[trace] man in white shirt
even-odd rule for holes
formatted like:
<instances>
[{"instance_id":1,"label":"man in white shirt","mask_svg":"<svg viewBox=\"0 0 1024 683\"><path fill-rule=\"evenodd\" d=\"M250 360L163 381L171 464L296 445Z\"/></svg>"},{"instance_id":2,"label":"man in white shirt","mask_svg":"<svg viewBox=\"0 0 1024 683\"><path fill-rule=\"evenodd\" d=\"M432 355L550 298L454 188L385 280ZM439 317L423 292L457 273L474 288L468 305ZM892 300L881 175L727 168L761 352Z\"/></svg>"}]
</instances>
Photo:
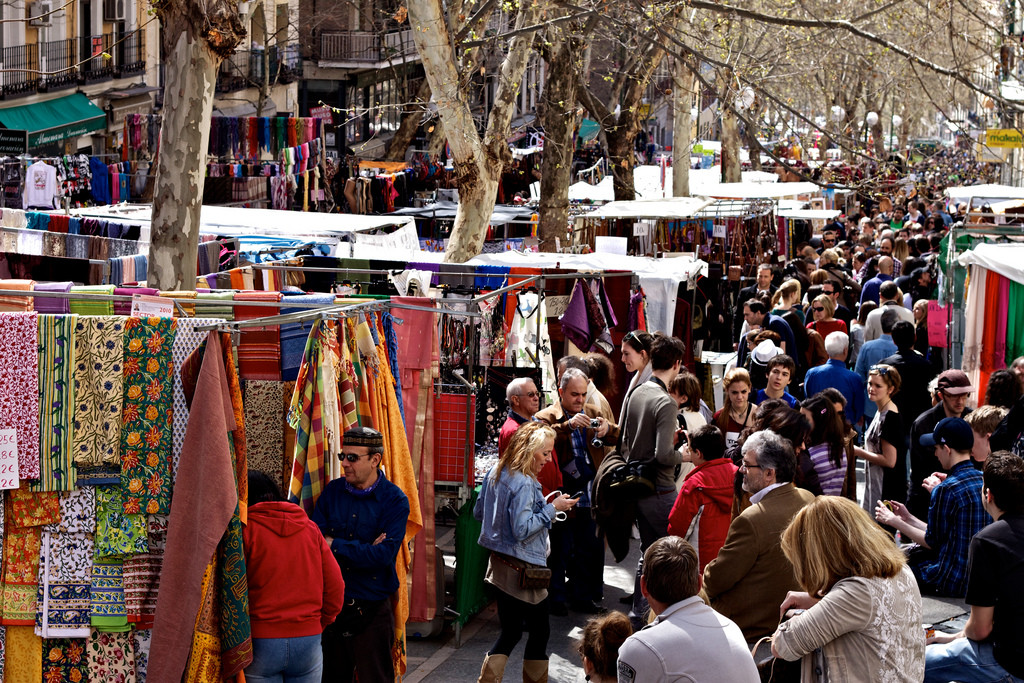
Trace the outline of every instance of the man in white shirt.
<instances>
[{"instance_id":1,"label":"man in white shirt","mask_svg":"<svg viewBox=\"0 0 1024 683\"><path fill-rule=\"evenodd\" d=\"M900 319L915 324L914 315L911 310L903 306L900 300L900 289L893 280L881 284L879 290L880 306L868 314L865 324L864 337L865 342L871 341L880 337L882 333L881 324L881 314L891 306L896 311Z\"/></svg>"},{"instance_id":2,"label":"man in white shirt","mask_svg":"<svg viewBox=\"0 0 1024 683\"><path fill-rule=\"evenodd\" d=\"M680 537L666 536L654 542L645 552L640 587L656 617L652 623L628 638L619 649L617 679L619 683L686 681L728 681L732 683L758 683L759 675L742 633L737 625L705 604L697 594L700 586L698 555L692 545Z\"/></svg>"}]
</instances>

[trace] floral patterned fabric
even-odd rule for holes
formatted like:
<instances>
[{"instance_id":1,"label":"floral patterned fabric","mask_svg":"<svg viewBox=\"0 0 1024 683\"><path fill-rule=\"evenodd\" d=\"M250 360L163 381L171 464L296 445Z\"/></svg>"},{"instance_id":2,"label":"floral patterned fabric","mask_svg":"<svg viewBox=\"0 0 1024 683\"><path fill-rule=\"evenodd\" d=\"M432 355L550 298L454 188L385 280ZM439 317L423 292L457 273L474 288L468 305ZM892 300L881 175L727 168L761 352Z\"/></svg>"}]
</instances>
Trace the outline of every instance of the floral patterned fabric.
<instances>
[{"instance_id":1,"label":"floral patterned fabric","mask_svg":"<svg viewBox=\"0 0 1024 683\"><path fill-rule=\"evenodd\" d=\"M81 683L89 680L87 661L85 654L85 639L73 639L59 638L46 640L42 647L42 682L47 683Z\"/></svg>"},{"instance_id":2,"label":"floral patterned fabric","mask_svg":"<svg viewBox=\"0 0 1024 683\"><path fill-rule=\"evenodd\" d=\"M90 680L94 683L136 683L136 663L132 633L106 633L94 629L89 636L86 655Z\"/></svg>"},{"instance_id":3,"label":"floral patterned fabric","mask_svg":"<svg viewBox=\"0 0 1024 683\"><path fill-rule=\"evenodd\" d=\"M44 531L63 533L94 533L96 526L96 489L92 487L84 487L61 495L59 504L60 514L60 523L45 525Z\"/></svg>"},{"instance_id":4,"label":"floral patterned fabric","mask_svg":"<svg viewBox=\"0 0 1024 683\"><path fill-rule=\"evenodd\" d=\"M147 530L149 549L147 553L130 556L124 560L123 574L126 605L129 621L139 628L151 628L155 615L157 596L160 584L160 573L162 568L167 535L167 516L152 515L147 517Z\"/></svg>"},{"instance_id":5,"label":"floral patterned fabric","mask_svg":"<svg viewBox=\"0 0 1024 683\"><path fill-rule=\"evenodd\" d=\"M72 463L72 413L75 402L72 372L75 366L75 327L78 315L39 315L38 320L38 364L40 451L40 466L39 481L32 487L39 491L67 491L73 488L75 480Z\"/></svg>"},{"instance_id":6,"label":"floral patterned fabric","mask_svg":"<svg viewBox=\"0 0 1024 683\"><path fill-rule=\"evenodd\" d=\"M5 534L4 550L3 624L33 626L35 622L41 539L41 529L37 527L26 528L16 527L9 527Z\"/></svg>"},{"instance_id":7,"label":"floral patterned fabric","mask_svg":"<svg viewBox=\"0 0 1024 683\"><path fill-rule=\"evenodd\" d=\"M6 628L6 642L5 651L6 659L4 683L39 683L43 681L42 672L42 657L43 643L42 639L35 635L31 626L12 626Z\"/></svg>"},{"instance_id":8,"label":"floral patterned fabric","mask_svg":"<svg viewBox=\"0 0 1024 683\"><path fill-rule=\"evenodd\" d=\"M125 492L123 507L125 513L169 514L170 509L171 485L171 460L173 425L173 363L171 355L176 329L175 320L168 318L130 318L125 322L124 401L122 413L121 482Z\"/></svg>"},{"instance_id":9,"label":"floral patterned fabric","mask_svg":"<svg viewBox=\"0 0 1024 683\"><path fill-rule=\"evenodd\" d=\"M113 316L79 316L76 325L76 361L73 374L75 396L74 429L72 444L73 459L78 467L95 467L120 463L119 447L123 393L124 318Z\"/></svg>"},{"instance_id":10,"label":"floral patterned fabric","mask_svg":"<svg viewBox=\"0 0 1024 683\"><path fill-rule=\"evenodd\" d=\"M21 480L39 478L39 411L37 313L0 313L0 428L13 428L17 430L19 473Z\"/></svg>"},{"instance_id":11,"label":"floral patterned fabric","mask_svg":"<svg viewBox=\"0 0 1024 683\"><path fill-rule=\"evenodd\" d=\"M21 488L8 491L10 507L10 514L6 522L13 527L31 527L59 523L61 518L60 494L53 492L33 492L25 488Z\"/></svg>"},{"instance_id":12,"label":"floral patterned fabric","mask_svg":"<svg viewBox=\"0 0 1024 683\"><path fill-rule=\"evenodd\" d=\"M122 561L108 558L95 558L91 578L91 620L92 626L102 631L121 632L129 630L124 595Z\"/></svg>"},{"instance_id":13,"label":"floral patterned fabric","mask_svg":"<svg viewBox=\"0 0 1024 683\"><path fill-rule=\"evenodd\" d=\"M96 490L96 526L95 549L96 557L120 557L148 552L149 547L146 531L145 514L124 514L123 509L122 494L119 486L98 486Z\"/></svg>"},{"instance_id":14,"label":"floral patterned fabric","mask_svg":"<svg viewBox=\"0 0 1024 683\"><path fill-rule=\"evenodd\" d=\"M138 683L146 683L146 679L148 671L148 663L151 641L152 631L147 629L145 630L134 630L132 633L132 642L136 673Z\"/></svg>"},{"instance_id":15,"label":"floral patterned fabric","mask_svg":"<svg viewBox=\"0 0 1024 683\"><path fill-rule=\"evenodd\" d=\"M83 638L88 636L90 623L90 581L93 553L93 538L91 534L81 533L54 533L45 530L42 535L40 578L37 600L36 634L46 638L62 637L71 638Z\"/></svg>"}]
</instances>

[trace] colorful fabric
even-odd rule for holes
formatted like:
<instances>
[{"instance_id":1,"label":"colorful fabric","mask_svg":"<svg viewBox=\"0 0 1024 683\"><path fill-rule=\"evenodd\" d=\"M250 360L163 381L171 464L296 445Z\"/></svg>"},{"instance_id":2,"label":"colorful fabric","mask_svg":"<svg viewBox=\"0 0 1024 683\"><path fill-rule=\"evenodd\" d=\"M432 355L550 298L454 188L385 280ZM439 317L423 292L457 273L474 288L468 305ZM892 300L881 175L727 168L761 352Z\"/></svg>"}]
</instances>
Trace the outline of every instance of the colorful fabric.
<instances>
[{"instance_id":1,"label":"colorful fabric","mask_svg":"<svg viewBox=\"0 0 1024 683\"><path fill-rule=\"evenodd\" d=\"M6 657L6 627L0 625L0 680L4 680L4 673Z\"/></svg>"},{"instance_id":2,"label":"colorful fabric","mask_svg":"<svg viewBox=\"0 0 1024 683\"><path fill-rule=\"evenodd\" d=\"M70 310L72 314L107 316L114 315L112 299L71 299L70 304ZM71 293L98 294L112 296L115 290L115 285L88 285L84 286L75 286L71 288Z\"/></svg>"},{"instance_id":3,"label":"colorful fabric","mask_svg":"<svg viewBox=\"0 0 1024 683\"><path fill-rule=\"evenodd\" d=\"M322 419L321 400L323 392L323 345L329 330L328 321L320 319L310 331L288 413L288 422L296 431L293 466L289 487L289 500L298 504L309 514L313 511L316 501L326 484L325 457L326 436Z\"/></svg>"},{"instance_id":4,"label":"colorful fabric","mask_svg":"<svg viewBox=\"0 0 1024 683\"><path fill-rule=\"evenodd\" d=\"M3 554L4 579L3 592L3 613L2 624L9 626L34 626L35 620L41 540L41 529L37 527L24 528L9 526L5 531Z\"/></svg>"},{"instance_id":5,"label":"colorful fabric","mask_svg":"<svg viewBox=\"0 0 1024 683\"><path fill-rule=\"evenodd\" d=\"M33 310L33 299L29 296L5 295L0 297L0 312L26 312ZM16 279L4 279L0 281L0 288L10 290L16 290L28 292L33 290L35 283L33 280Z\"/></svg>"},{"instance_id":6,"label":"colorful fabric","mask_svg":"<svg viewBox=\"0 0 1024 683\"><path fill-rule=\"evenodd\" d=\"M171 485L171 460L173 425L173 364L171 354L176 328L176 320L152 317L147 319L130 318L125 322L124 403L122 414L122 463L121 484L125 491L124 513L168 514L170 509Z\"/></svg>"},{"instance_id":7,"label":"colorful fabric","mask_svg":"<svg viewBox=\"0 0 1024 683\"><path fill-rule=\"evenodd\" d=\"M135 669L138 683L146 683L148 671L149 654L150 650L152 635L152 631L148 629L142 630L137 629L132 631L132 651L135 662Z\"/></svg>"},{"instance_id":8,"label":"colorful fabric","mask_svg":"<svg viewBox=\"0 0 1024 683\"><path fill-rule=\"evenodd\" d=\"M96 557L118 558L148 552L148 541L146 533L146 517L141 514L128 514L123 512L123 499L120 486L96 486L96 518L95 551Z\"/></svg>"},{"instance_id":9,"label":"colorful fabric","mask_svg":"<svg viewBox=\"0 0 1024 683\"><path fill-rule=\"evenodd\" d=\"M231 404L235 425L230 434L229 442L231 450L232 463L235 473L235 479L237 498L237 514L243 524L247 522L248 477L247 462L247 442L243 402L237 364L230 341L230 335L226 333L221 333L221 340L224 353L225 367Z\"/></svg>"},{"instance_id":10,"label":"colorful fabric","mask_svg":"<svg viewBox=\"0 0 1024 683\"><path fill-rule=\"evenodd\" d=\"M223 680L221 654L222 650L219 635L218 611L215 607L216 589L215 591L216 558L212 558L207 566L202 582L201 606L196 618L184 680L191 682L211 683Z\"/></svg>"},{"instance_id":11,"label":"colorful fabric","mask_svg":"<svg viewBox=\"0 0 1024 683\"><path fill-rule=\"evenodd\" d=\"M68 491L74 487L75 477L72 461L72 413L75 401L72 373L75 367L75 330L78 316L40 315L38 319L38 340L40 455L40 480L32 486L36 491Z\"/></svg>"},{"instance_id":12,"label":"colorful fabric","mask_svg":"<svg viewBox=\"0 0 1024 683\"><path fill-rule=\"evenodd\" d=\"M91 534L79 533L52 533L45 530L42 535L40 578L37 597L36 634L46 638L81 638L88 637L90 621L90 581L93 551L93 539Z\"/></svg>"},{"instance_id":13,"label":"colorful fabric","mask_svg":"<svg viewBox=\"0 0 1024 683\"><path fill-rule=\"evenodd\" d=\"M174 371L173 402L174 416L172 434L172 479L176 474L189 417L189 409L182 383L181 370L189 357L203 342L207 338L208 331L197 331L197 327L218 323L222 321L212 318L178 318L177 329L172 347L172 359Z\"/></svg>"},{"instance_id":14,"label":"colorful fabric","mask_svg":"<svg viewBox=\"0 0 1024 683\"><path fill-rule=\"evenodd\" d=\"M240 376L247 380L260 380L281 381L281 350L279 327L273 326L262 329L246 329L241 332L238 350ZM236 293L234 297L234 301L280 302L281 294L277 292L245 291ZM235 317L236 321L265 317L275 310L263 307L247 306L235 306Z\"/></svg>"},{"instance_id":15,"label":"colorful fabric","mask_svg":"<svg viewBox=\"0 0 1024 683\"><path fill-rule=\"evenodd\" d=\"M12 527L33 527L59 523L61 519L61 499L60 494L52 492L34 492L24 488L10 490L7 495L10 505L9 515L6 521Z\"/></svg>"},{"instance_id":16,"label":"colorful fabric","mask_svg":"<svg viewBox=\"0 0 1024 683\"><path fill-rule=\"evenodd\" d=\"M96 491L93 487L80 488L60 496L59 501L59 510L60 520L56 523L52 523L44 525L44 531L55 533L94 533L96 526Z\"/></svg>"},{"instance_id":17,"label":"colorful fabric","mask_svg":"<svg viewBox=\"0 0 1024 683\"><path fill-rule=\"evenodd\" d=\"M43 646L43 640L35 635L31 626L11 626L6 628L5 666L4 683L39 683L43 680L43 660L42 656Z\"/></svg>"},{"instance_id":18,"label":"colorful fabric","mask_svg":"<svg viewBox=\"0 0 1024 683\"><path fill-rule=\"evenodd\" d=\"M93 683L136 683L136 659L134 649L134 634L129 632L121 633L108 633L93 629L88 638L86 649L87 666L90 678Z\"/></svg>"},{"instance_id":19,"label":"colorful fabric","mask_svg":"<svg viewBox=\"0 0 1024 683\"><path fill-rule=\"evenodd\" d=\"M21 480L39 478L39 407L37 313L31 312L15 314L0 314L0 428L14 428L17 432L19 473Z\"/></svg>"},{"instance_id":20,"label":"colorful fabric","mask_svg":"<svg viewBox=\"0 0 1024 683\"><path fill-rule=\"evenodd\" d=\"M151 628L155 616L156 604L160 583L160 574L163 564L166 541L168 517L161 515L151 515L147 520L148 552L130 556L124 559L123 572L126 607L129 620L137 628Z\"/></svg>"},{"instance_id":21,"label":"colorful fabric","mask_svg":"<svg viewBox=\"0 0 1024 683\"><path fill-rule=\"evenodd\" d=\"M231 521L218 551L219 591L217 605L219 609L220 637L222 656L222 677L229 678L241 672L251 662L253 656L249 615L246 567L243 545L242 524L236 514Z\"/></svg>"},{"instance_id":22,"label":"colorful fabric","mask_svg":"<svg viewBox=\"0 0 1024 683\"><path fill-rule=\"evenodd\" d=\"M42 674L42 680L46 683L78 683L89 680L89 672L85 649L86 640L78 638L57 638L48 640L43 644L41 656Z\"/></svg>"},{"instance_id":23,"label":"colorful fabric","mask_svg":"<svg viewBox=\"0 0 1024 683\"><path fill-rule=\"evenodd\" d=\"M73 459L78 468L120 464L121 411L123 403L123 390L124 322L122 318L111 316L79 317L76 323L76 361L73 373L75 404L72 443Z\"/></svg>"},{"instance_id":24,"label":"colorful fabric","mask_svg":"<svg viewBox=\"0 0 1024 683\"><path fill-rule=\"evenodd\" d=\"M103 631L120 632L129 630L124 594L122 561L118 559L95 557L91 575L91 626Z\"/></svg>"},{"instance_id":25,"label":"colorful fabric","mask_svg":"<svg viewBox=\"0 0 1024 683\"><path fill-rule=\"evenodd\" d=\"M283 397L283 383L270 381L250 380L245 383L244 414L247 439L247 456L249 468L257 470L271 477L280 490L284 490L281 463L284 450L284 419L282 407Z\"/></svg>"}]
</instances>

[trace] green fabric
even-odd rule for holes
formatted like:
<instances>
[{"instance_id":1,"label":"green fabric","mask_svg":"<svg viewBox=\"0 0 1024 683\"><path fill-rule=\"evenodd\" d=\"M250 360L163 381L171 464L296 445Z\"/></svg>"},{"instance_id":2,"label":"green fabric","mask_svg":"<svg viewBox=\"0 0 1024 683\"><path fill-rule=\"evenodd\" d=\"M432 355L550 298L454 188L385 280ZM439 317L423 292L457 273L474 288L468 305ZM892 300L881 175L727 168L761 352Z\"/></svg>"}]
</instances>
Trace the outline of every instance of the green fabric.
<instances>
[{"instance_id":1,"label":"green fabric","mask_svg":"<svg viewBox=\"0 0 1024 683\"><path fill-rule=\"evenodd\" d=\"M198 293L196 297L196 317L222 318L228 321L234 321L234 306L207 302L228 301L233 301L234 295L234 291L227 291L225 292L220 292Z\"/></svg>"},{"instance_id":2,"label":"green fabric","mask_svg":"<svg viewBox=\"0 0 1024 683\"><path fill-rule=\"evenodd\" d=\"M1008 317L1007 325L1006 352L1006 363L1008 364L1018 357L1024 356L1024 317L1018 313L1024 310L1024 284L1010 280L1008 309L1011 313Z\"/></svg>"},{"instance_id":3,"label":"green fabric","mask_svg":"<svg viewBox=\"0 0 1024 683\"><path fill-rule=\"evenodd\" d=\"M70 312L74 314L89 315L114 315L113 300L88 299L90 300L69 299ZM107 295L114 295L115 285L86 285L84 286L73 286L70 290L72 294L79 293Z\"/></svg>"},{"instance_id":4,"label":"green fabric","mask_svg":"<svg viewBox=\"0 0 1024 683\"><path fill-rule=\"evenodd\" d=\"M456 618L459 623L464 625L473 616L485 608L488 602L484 589L484 582L490 551L479 545L478 541L482 530L482 524L474 518L473 512L481 487L476 487L469 501L460 510L456 526Z\"/></svg>"},{"instance_id":5,"label":"green fabric","mask_svg":"<svg viewBox=\"0 0 1024 683\"><path fill-rule=\"evenodd\" d=\"M579 139L584 142L589 142L597 138L600 131L600 126L598 122L588 118L584 118L581 123L579 129Z\"/></svg>"},{"instance_id":6,"label":"green fabric","mask_svg":"<svg viewBox=\"0 0 1024 683\"><path fill-rule=\"evenodd\" d=\"M0 109L0 124L9 129L29 131L28 144L30 148L38 147L106 128L107 120L105 112L90 101L88 97L80 93L37 103Z\"/></svg>"}]
</instances>

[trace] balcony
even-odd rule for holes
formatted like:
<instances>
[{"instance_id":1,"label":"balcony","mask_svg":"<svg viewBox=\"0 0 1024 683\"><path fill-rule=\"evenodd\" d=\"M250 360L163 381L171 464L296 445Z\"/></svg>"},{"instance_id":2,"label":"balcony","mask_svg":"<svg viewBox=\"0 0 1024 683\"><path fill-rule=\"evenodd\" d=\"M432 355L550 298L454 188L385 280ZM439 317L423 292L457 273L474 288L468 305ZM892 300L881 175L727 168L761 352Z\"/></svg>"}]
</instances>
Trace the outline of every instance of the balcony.
<instances>
[{"instance_id":1,"label":"balcony","mask_svg":"<svg viewBox=\"0 0 1024 683\"><path fill-rule=\"evenodd\" d=\"M126 34L107 34L79 37L33 44L5 47L0 53L0 98L7 99L39 92L52 92L84 84L133 75L144 71L146 63L144 33L137 31Z\"/></svg>"},{"instance_id":2,"label":"balcony","mask_svg":"<svg viewBox=\"0 0 1024 683\"><path fill-rule=\"evenodd\" d=\"M381 68L391 64L398 64L418 60L418 54L414 45L410 29L385 33L369 32L325 32L320 34L319 67L364 68Z\"/></svg>"},{"instance_id":3,"label":"balcony","mask_svg":"<svg viewBox=\"0 0 1024 683\"><path fill-rule=\"evenodd\" d=\"M217 80L216 89L218 93L233 92L250 88L260 88L265 82L271 85L289 83L297 79L301 73L301 60L298 43L280 46L274 45L266 49L238 50L230 58L223 60ZM269 70L269 76L264 78L265 70Z\"/></svg>"}]
</instances>

